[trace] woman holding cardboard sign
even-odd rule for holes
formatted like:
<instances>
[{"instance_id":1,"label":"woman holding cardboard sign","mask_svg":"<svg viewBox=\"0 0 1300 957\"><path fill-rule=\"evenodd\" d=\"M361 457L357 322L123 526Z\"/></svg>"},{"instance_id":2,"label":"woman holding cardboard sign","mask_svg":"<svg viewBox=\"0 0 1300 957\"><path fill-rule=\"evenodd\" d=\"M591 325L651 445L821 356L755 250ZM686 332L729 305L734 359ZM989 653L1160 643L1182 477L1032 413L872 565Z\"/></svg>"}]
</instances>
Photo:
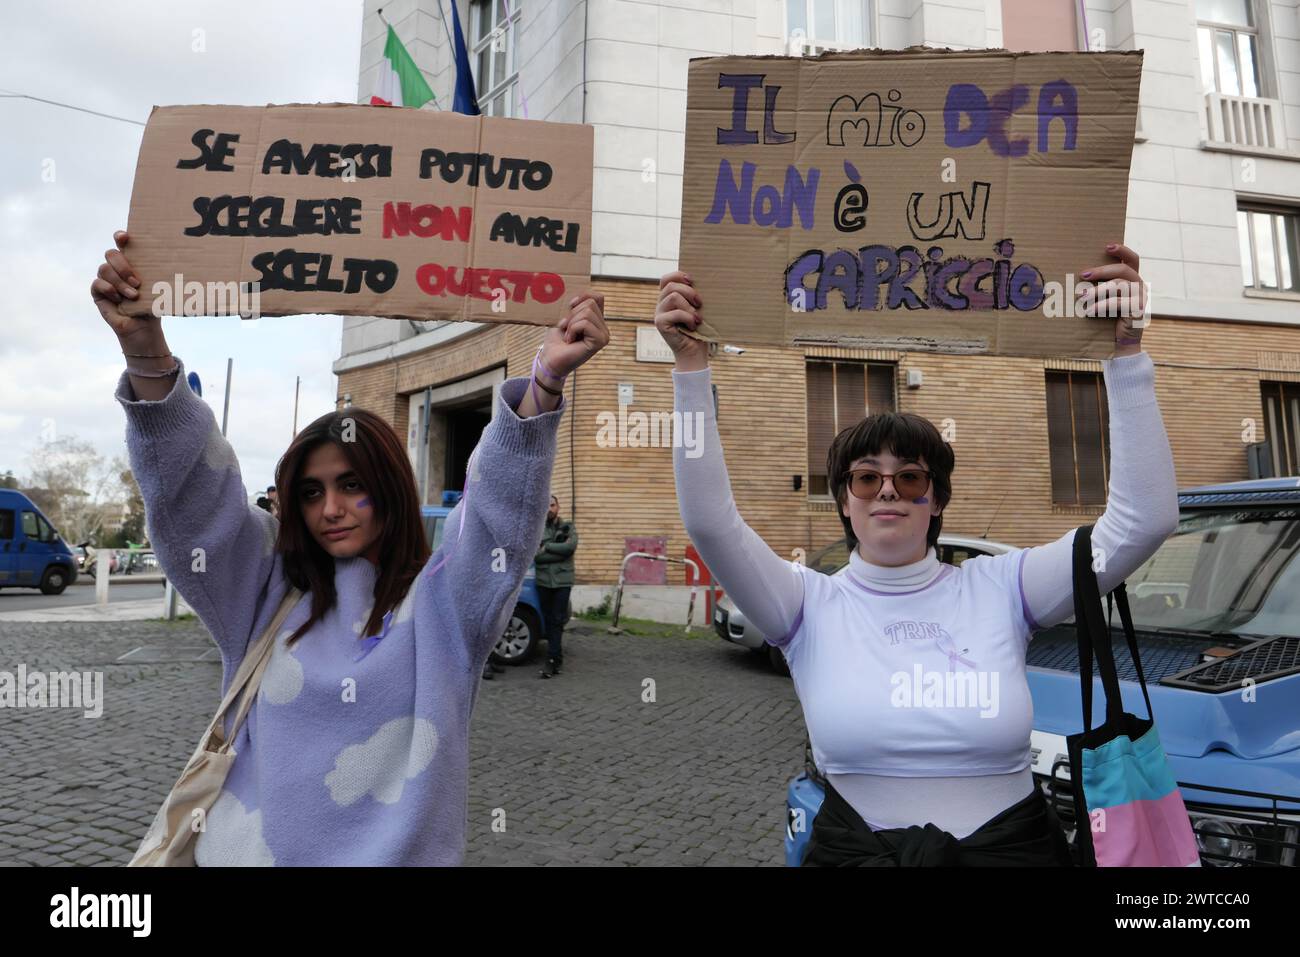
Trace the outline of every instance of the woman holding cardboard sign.
<instances>
[{"instance_id":1,"label":"woman holding cardboard sign","mask_svg":"<svg viewBox=\"0 0 1300 957\"><path fill-rule=\"evenodd\" d=\"M740 517L732 497L714 415L707 346L691 334L702 323L703 298L688 275L676 272L663 276L655 323L675 355L675 409L705 417L704 454L693 459L674 447L677 494L685 528L711 570L749 620L784 652L803 708L815 759L830 785L814 824L806 863L817 865L1069 864L1070 858L1060 823L1033 782L1030 761L1032 705L1025 677L1025 648L1034 630L1062 621L1073 613L1072 531L1046 545L968 560L956 568L939 563L936 548L944 510L953 496L954 453L931 422L915 414L880 412L837 434L828 452L828 482L852 552L845 572L829 577L777 556ZM1091 281L1083 312L1095 316L1106 299L1118 310L1113 357L1103 364L1109 405L1112 461L1108 504L1091 537L1102 558L1096 573L1104 594L1147 559L1175 527L1178 512L1172 456L1155 396L1153 363L1141 349L1142 290L1136 252L1113 243L1106 250L1119 260L1081 274ZM954 702L930 694L956 685L945 676L960 673L969 696ZM1007 462L1007 483L1017 483L1014 459Z\"/></svg>"},{"instance_id":2,"label":"woman holding cardboard sign","mask_svg":"<svg viewBox=\"0 0 1300 957\"><path fill-rule=\"evenodd\" d=\"M165 841L168 863L318 865L455 864L463 857L470 717L482 669L536 550L547 508L564 378L609 343L601 296L585 293L570 300L568 313L543 336L530 376L503 382L496 413L470 459L464 497L448 517L443 542L432 555L424 536L415 481L402 441L383 419L355 407L323 415L300 432L279 461L276 478L283 522L250 505L237 462L209 407L186 386L183 362L168 350L159 319L125 317L117 304L138 297L139 280L126 257L127 234L119 231L91 288L94 300L128 360L115 396L126 412L129 456L144 499L153 541L166 574L208 628L222 653L224 694L238 674L261 674L246 718L232 705L219 729L236 754L209 807L186 807L179 798L165 805L136 858L154 864ZM204 823L195 841L176 832L193 818Z\"/></svg>"}]
</instances>

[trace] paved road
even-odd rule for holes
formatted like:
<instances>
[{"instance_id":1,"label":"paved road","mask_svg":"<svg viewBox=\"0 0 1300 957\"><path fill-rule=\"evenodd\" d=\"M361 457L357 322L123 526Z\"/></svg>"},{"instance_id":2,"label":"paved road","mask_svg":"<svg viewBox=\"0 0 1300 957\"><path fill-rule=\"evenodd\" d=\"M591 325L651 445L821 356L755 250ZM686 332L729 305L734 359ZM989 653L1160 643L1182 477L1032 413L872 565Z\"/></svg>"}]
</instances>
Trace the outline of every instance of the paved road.
<instances>
[{"instance_id":1,"label":"paved road","mask_svg":"<svg viewBox=\"0 0 1300 957\"><path fill-rule=\"evenodd\" d=\"M467 864L745 864L781 864L785 783L801 767L804 729L792 686L756 658L709 635L691 639L609 636L575 620L566 634L566 673L557 680L541 681L533 667L514 668L483 685L473 725ZM0 624L0 669L14 671L20 661L30 670L102 669L106 675L104 715L94 720L70 710L0 710L0 863L113 865L127 861L215 707L221 667L213 661L114 663L119 656L145 644L176 654L200 653L211 647L200 623L139 623L87 624ZM642 701L645 678L654 679L655 702ZM504 811L505 833L492 829L496 808Z\"/></svg>"},{"instance_id":2,"label":"paved road","mask_svg":"<svg viewBox=\"0 0 1300 957\"><path fill-rule=\"evenodd\" d=\"M38 589L12 588L0 589L0 613L6 612L56 608L65 606L93 604L96 600L94 580L82 575L76 584L69 587L58 595L44 595ZM165 587L161 582L133 583L129 577L121 581L112 579L109 589L109 603L153 598L162 599ZM83 581L89 583L83 587Z\"/></svg>"}]
</instances>

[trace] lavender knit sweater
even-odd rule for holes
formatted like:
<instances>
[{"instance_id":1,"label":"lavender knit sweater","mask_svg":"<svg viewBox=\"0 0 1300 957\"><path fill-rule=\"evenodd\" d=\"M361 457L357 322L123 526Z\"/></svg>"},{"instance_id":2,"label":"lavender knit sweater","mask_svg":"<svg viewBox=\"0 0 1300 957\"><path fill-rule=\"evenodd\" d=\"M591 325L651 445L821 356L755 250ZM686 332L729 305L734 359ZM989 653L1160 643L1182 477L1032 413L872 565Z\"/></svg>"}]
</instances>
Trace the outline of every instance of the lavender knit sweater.
<instances>
[{"instance_id":1,"label":"lavender knit sweater","mask_svg":"<svg viewBox=\"0 0 1300 957\"><path fill-rule=\"evenodd\" d=\"M449 516L443 542L386 623L386 635L359 660L361 632L373 606L378 570L364 556L335 561L337 603L289 650L283 640L309 617L310 599L305 595L284 622L254 706L234 745L238 757L195 845L199 865L458 865L465 843L469 727L483 664L502 629L542 534L561 409L522 420L514 413L528 382L521 377L503 383L497 410L472 459L466 498ZM210 631L222 654L224 693L252 640L262 633L289 587L275 543L278 520L250 504L237 462L208 405L188 388L183 362L173 390L161 401L138 400L124 371L114 396L126 411L128 455L143 497L149 529L163 571ZM215 710L216 699L194 703L201 711Z\"/></svg>"}]
</instances>

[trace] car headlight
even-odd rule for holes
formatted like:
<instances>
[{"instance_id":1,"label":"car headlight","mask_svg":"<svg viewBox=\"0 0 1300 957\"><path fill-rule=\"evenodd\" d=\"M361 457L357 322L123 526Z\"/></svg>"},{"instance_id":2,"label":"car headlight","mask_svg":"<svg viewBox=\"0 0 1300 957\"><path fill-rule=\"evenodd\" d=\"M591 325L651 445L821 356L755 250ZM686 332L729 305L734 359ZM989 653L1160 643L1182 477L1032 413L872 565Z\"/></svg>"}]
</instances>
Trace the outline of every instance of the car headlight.
<instances>
[{"instance_id":1,"label":"car headlight","mask_svg":"<svg viewBox=\"0 0 1300 957\"><path fill-rule=\"evenodd\" d=\"M1294 866L1296 862L1295 846L1300 826L1284 823L1279 824L1246 822L1208 815L1191 814L1191 821L1199 849L1206 866L1229 867L1272 865Z\"/></svg>"}]
</instances>

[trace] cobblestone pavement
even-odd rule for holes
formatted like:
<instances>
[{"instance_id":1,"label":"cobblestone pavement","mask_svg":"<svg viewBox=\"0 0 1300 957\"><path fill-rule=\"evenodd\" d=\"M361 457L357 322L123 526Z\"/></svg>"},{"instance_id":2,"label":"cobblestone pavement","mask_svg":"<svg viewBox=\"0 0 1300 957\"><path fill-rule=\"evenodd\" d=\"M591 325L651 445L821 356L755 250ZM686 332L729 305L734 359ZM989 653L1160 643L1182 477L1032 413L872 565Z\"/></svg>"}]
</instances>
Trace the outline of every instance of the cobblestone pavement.
<instances>
[{"instance_id":1,"label":"cobblestone pavement","mask_svg":"<svg viewBox=\"0 0 1300 957\"><path fill-rule=\"evenodd\" d=\"M538 665L510 669L482 686L473 722L466 864L473 865L655 864L740 865L781 864L785 785L802 766L804 726L792 686L759 659L704 632L691 639L613 636L575 618L565 635L565 673L556 680L538 680ZM0 624L0 671L103 670L104 712L93 720L72 709L0 710L0 865L118 865L127 861L216 707L221 665L211 660L114 663L118 657L144 644L196 656L212 647L199 623ZM645 679L653 679L654 701L646 701Z\"/></svg>"}]
</instances>

